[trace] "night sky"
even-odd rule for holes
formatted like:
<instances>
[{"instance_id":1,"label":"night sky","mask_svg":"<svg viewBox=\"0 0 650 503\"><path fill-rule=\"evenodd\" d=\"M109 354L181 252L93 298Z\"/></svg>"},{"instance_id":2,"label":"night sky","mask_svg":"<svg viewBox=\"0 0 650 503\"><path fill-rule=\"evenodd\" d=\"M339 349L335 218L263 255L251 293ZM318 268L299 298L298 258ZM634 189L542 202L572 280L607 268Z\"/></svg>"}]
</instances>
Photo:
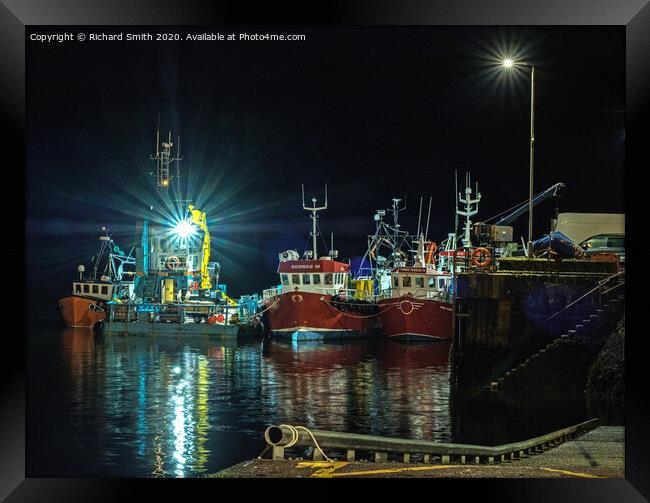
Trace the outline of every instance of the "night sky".
<instances>
[{"instance_id":1,"label":"night sky","mask_svg":"<svg viewBox=\"0 0 650 503\"><path fill-rule=\"evenodd\" d=\"M321 214L320 225L328 244L331 231L341 257L357 258L364 253L376 209L389 207L391 197L406 197L407 210L400 215L403 227L415 233L420 196L433 197L429 238L439 242L454 229L454 171L470 171L483 197L476 220L486 219L528 198L529 78L527 71L504 73L495 67L500 56L517 56L536 66L536 128L535 193L559 181L567 183L558 204L561 212L623 212L625 72L624 27L483 28L276 28L191 28L191 32L305 33L306 41L176 42L28 42L27 69L27 191L27 245L31 287L44 293L32 299L35 305L55 306L56 299L68 293L78 264L87 262L96 250L99 227L106 224L123 250L135 242L135 218L149 203L154 188L149 178L158 114L162 130L180 136L183 179L195 204L208 212L216 259L222 264L222 278L232 295L258 292L277 283L277 253L294 247L303 252L309 235L309 216L301 209L301 183L305 184L306 196L322 199L324 183L328 183L329 209ZM547 233L556 204L548 200L535 208L534 237ZM122 29L36 28L35 33L173 31L130 27ZM525 214L515 223L515 238L528 234Z\"/></svg>"}]
</instances>

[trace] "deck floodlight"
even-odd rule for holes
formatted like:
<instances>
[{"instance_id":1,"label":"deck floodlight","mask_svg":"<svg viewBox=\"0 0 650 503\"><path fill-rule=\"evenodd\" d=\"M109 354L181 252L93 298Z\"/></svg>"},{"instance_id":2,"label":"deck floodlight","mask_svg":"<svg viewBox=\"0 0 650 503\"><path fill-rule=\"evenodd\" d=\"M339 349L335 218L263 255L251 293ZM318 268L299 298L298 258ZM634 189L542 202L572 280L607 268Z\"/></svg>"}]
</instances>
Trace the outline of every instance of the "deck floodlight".
<instances>
[{"instance_id":1,"label":"deck floodlight","mask_svg":"<svg viewBox=\"0 0 650 503\"><path fill-rule=\"evenodd\" d=\"M195 234L196 232L196 227L192 223L187 220L181 220L175 225L173 230L176 235L181 238L185 239Z\"/></svg>"},{"instance_id":2,"label":"deck floodlight","mask_svg":"<svg viewBox=\"0 0 650 503\"><path fill-rule=\"evenodd\" d=\"M514 65L514 61L512 59L508 58L507 58L503 60L502 65L506 68L510 68Z\"/></svg>"}]
</instances>

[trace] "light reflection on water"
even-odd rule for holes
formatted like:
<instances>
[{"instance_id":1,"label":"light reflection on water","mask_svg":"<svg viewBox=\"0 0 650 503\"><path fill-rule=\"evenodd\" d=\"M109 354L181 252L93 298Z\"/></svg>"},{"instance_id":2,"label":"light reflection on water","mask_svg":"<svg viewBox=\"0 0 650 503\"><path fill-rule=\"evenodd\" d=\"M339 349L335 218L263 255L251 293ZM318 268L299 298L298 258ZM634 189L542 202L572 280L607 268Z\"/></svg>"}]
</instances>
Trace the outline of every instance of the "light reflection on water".
<instances>
[{"instance_id":1,"label":"light reflection on water","mask_svg":"<svg viewBox=\"0 0 650 503\"><path fill-rule=\"evenodd\" d=\"M384 340L356 341L352 343L239 343L234 340L170 336L148 337L103 336L79 329L33 331L28 338L27 472L29 476L78 476L183 477L202 476L259 455L264 446L263 431L273 423L303 424L312 428L440 441L492 445L520 441L578 423L592 417L604 418L603 411L589 411L583 396L508 396L490 392L474 398L461 393L450 396L447 344L406 345ZM618 413L609 424L622 424Z\"/></svg>"},{"instance_id":2,"label":"light reflection on water","mask_svg":"<svg viewBox=\"0 0 650 503\"><path fill-rule=\"evenodd\" d=\"M37 364L39 380L48 379L31 394L31 433L43 439L47 435L59 435L58 464L32 463L32 469L43 474L157 476L185 477L205 474L258 455L264 446L263 431L268 425L280 423L302 424L313 428L389 435L443 441L450 441L448 344L408 346L389 341L328 344L309 342L294 345L277 342L239 344L232 340L180 337L141 337L101 336L82 329L67 329L61 334L39 335L39 344L30 346L32 369ZM55 434L44 420L51 413L63 427Z\"/></svg>"}]
</instances>

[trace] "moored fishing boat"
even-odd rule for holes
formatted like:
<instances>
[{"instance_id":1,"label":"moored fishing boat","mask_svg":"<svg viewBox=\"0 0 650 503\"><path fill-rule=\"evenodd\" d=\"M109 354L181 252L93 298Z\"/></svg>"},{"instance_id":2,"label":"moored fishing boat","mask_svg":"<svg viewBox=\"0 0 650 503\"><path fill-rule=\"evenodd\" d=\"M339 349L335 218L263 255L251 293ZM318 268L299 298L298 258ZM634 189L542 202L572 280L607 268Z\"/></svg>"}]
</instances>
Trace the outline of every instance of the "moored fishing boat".
<instances>
[{"instance_id":1,"label":"moored fishing boat","mask_svg":"<svg viewBox=\"0 0 650 503\"><path fill-rule=\"evenodd\" d=\"M327 256L318 256L317 241L317 212L327 209L327 191L325 197L325 206L316 207L316 198L312 199L312 207L305 206L303 188L303 209L311 212L312 226L312 249L305 252L302 258L296 250L288 250L279 254L278 272L282 284L278 289L268 290L264 293L265 315L272 336L300 340L323 340L369 336L373 334L376 320L376 306L366 301L355 299L353 291L349 290L350 270L349 262L337 261L338 251L331 249Z\"/></svg>"},{"instance_id":2,"label":"moored fishing boat","mask_svg":"<svg viewBox=\"0 0 650 503\"><path fill-rule=\"evenodd\" d=\"M424 340L452 340L452 324L453 302L450 294L451 276L448 272L436 270L434 263L424 259L424 236L420 237L415 261L412 266L399 266L390 271L391 287L382 293L378 302L383 333L387 338L411 341Z\"/></svg>"},{"instance_id":3,"label":"moored fishing boat","mask_svg":"<svg viewBox=\"0 0 650 503\"><path fill-rule=\"evenodd\" d=\"M93 328L99 322L106 318L106 303L110 301L120 301L128 299L133 295L133 272L123 270L124 265L135 265L135 259L131 254L127 255L115 245L107 229L103 226L100 238L101 245L98 254L93 257L92 264L92 276L84 278L85 265L78 266L79 279L72 282L72 294L59 300L58 305L62 315L68 327L81 328ZM98 278L98 271L103 262L105 268Z\"/></svg>"}]
</instances>

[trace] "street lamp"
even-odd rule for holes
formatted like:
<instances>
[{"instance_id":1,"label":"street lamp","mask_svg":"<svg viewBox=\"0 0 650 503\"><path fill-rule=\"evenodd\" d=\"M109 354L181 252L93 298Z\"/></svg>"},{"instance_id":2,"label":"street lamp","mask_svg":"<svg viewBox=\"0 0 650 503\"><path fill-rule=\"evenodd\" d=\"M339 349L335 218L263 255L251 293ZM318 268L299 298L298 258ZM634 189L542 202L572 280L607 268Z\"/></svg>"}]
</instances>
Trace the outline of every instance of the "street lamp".
<instances>
[{"instance_id":1,"label":"street lamp","mask_svg":"<svg viewBox=\"0 0 650 503\"><path fill-rule=\"evenodd\" d=\"M532 257L532 233L533 211L533 191L534 169L534 115L535 93L535 67L525 62L516 62L509 58L507 58L502 61L503 68L510 69L515 66L530 66L531 70L531 95L530 118L530 149L529 172L529 214L528 231L527 254L528 259Z\"/></svg>"}]
</instances>

